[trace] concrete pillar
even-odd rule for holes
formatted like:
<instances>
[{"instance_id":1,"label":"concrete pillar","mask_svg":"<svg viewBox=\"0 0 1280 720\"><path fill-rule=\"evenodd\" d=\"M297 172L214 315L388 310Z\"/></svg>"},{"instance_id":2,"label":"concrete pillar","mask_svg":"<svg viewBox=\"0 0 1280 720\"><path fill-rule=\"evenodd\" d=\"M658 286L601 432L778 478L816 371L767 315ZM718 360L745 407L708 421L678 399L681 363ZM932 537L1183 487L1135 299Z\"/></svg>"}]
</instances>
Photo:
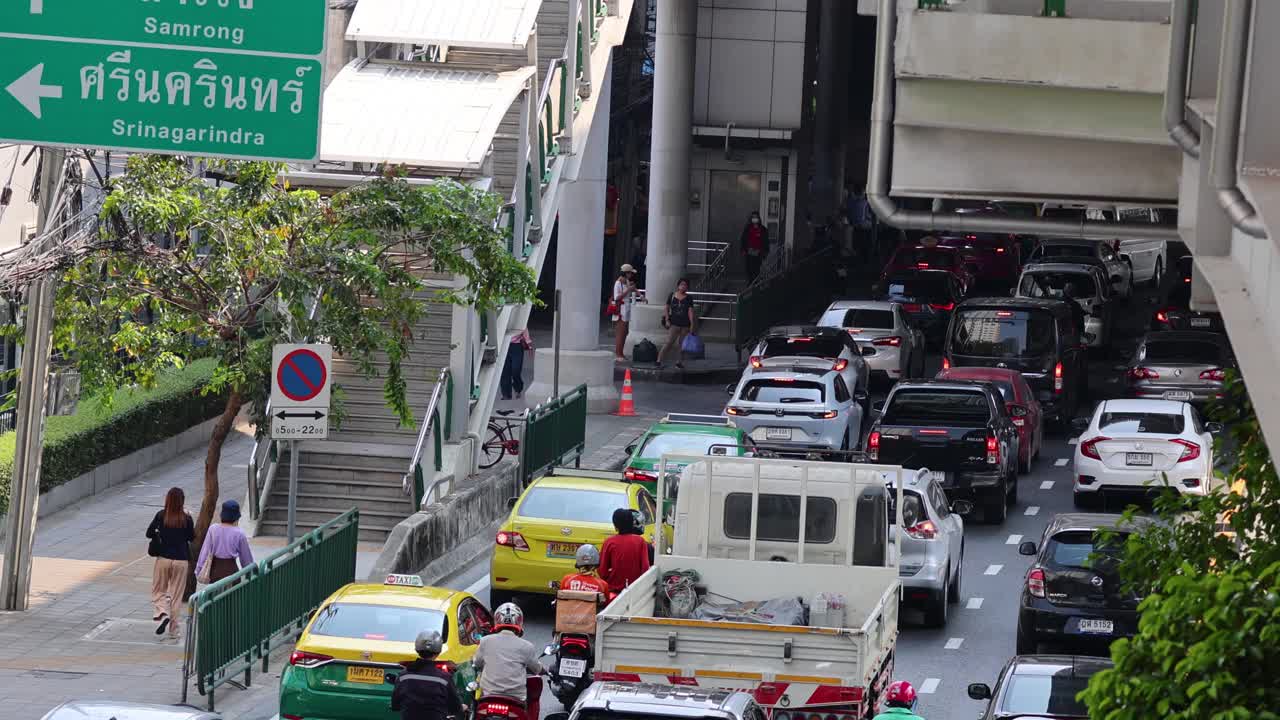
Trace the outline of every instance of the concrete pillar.
<instances>
[{"instance_id":1,"label":"concrete pillar","mask_svg":"<svg viewBox=\"0 0 1280 720\"><path fill-rule=\"evenodd\" d=\"M628 347L643 336L658 342L666 336L660 325L663 300L673 291L675 283L686 271L689 213L693 91L698 2L668 1L657 4L656 47L649 185L648 235L645 291L650 303L635 306Z\"/></svg>"},{"instance_id":2,"label":"concrete pillar","mask_svg":"<svg viewBox=\"0 0 1280 720\"><path fill-rule=\"evenodd\" d=\"M598 413L616 411L619 394L613 382L613 350L599 348L603 303L607 290L601 286L600 270L603 259L612 67L609 62L599 91L594 116L586 142L582 144L576 178L564 184L558 219L556 262L556 287L561 292L559 390L561 394L585 382L588 387L588 412ZM535 351L534 378L524 396L530 407L553 396L555 360L553 347L540 347Z\"/></svg>"}]
</instances>

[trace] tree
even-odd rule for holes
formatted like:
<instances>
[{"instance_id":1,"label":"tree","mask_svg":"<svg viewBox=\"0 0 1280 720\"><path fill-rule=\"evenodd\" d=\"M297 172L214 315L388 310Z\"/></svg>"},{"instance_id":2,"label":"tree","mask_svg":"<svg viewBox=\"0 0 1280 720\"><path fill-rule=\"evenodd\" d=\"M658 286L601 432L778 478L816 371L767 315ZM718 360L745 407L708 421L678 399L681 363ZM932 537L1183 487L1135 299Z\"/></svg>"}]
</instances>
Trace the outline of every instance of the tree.
<instances>
[{"instance_id":1,"label":"tree","mask_svg":"<svg viewBox=\"0 0 1280 720\"><path fill-rule=\"evenodd\" d=\"M534 275L507 251L505 238L493 223L500 209L495 196L447 180L416 187L393 175L323 198L314 191L293 189L278 180L282 168L272 163L205 161L200 173L182 159L142 154L130 158L124 174L109 181L100 221L113 249L96 252L64 271L55 310L54 348L79 365L84 394L105 398L121 387L153 385L159 371L207 356L218 362L208 392L225 393L225 403L208 445L196 537L202 540L218 502L218 468L222 449L237 415L247 403L261 433L273 344L320 337L372 376L375 357L386 357L385 398L405 426L413 424L400 365L414 350L411 328L425 310L424 293L433 292L443 301L489 309L504 301L529 301L537 290ZM424 263L433 271L466 278L462 290L428 291L421 276Z\"/></svg>"},{"instance_id":2,"label":"tree","mask_svg":"<svg viewBox=\"0 0 1280 720\"><path fill-rule=\"evenodd\" d=\"M1096 674L1083 694L1092 718L1107 720L1232 720L1275 720L1280 717L1280 684L1275 677L1280 664L1280 544L1280 482L1242 379L1230 377L1226 397L1211 412L1229 428L1229 438L1218 444L1217 457L1231 457L1226 477L1232 479L1231 488L1219 487L1203 498L1185 497L1170 488L1157 500L1154 514L1161 522L1128 537L1119 569L1126 583L1142 597L1138 635L1112 643L1113 669Z\"/></svg>"}]
</instances>

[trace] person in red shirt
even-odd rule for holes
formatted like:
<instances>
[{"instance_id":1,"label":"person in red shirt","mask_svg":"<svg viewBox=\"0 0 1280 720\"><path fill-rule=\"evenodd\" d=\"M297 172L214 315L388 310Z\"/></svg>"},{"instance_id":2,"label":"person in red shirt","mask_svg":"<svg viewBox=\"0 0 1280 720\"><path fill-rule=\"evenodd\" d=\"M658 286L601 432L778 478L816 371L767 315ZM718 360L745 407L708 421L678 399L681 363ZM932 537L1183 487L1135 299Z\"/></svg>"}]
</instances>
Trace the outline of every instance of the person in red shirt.
<instances>
[{"instance_id":1,"label":"person in red shirt","mask_svg":"<svg viewBox=\"0 0 1280 720\"><path fill-rule=\"evenodd\" d=\"M614 511L612 518L617 534L606 539L603 544L601 553L600 576L607 582L613 592L620 592L649 569L652 563L652 548L643 536L643 532L633 511L626 508L620 508Z\"/></svg>"},{"instance_id":2,"label":"person in red shirt","mask_svg":"<svg viewBox=\"0 0 1280 720\"><path fill-rule=\"evenodd\" d=\"M758 211L753 211L740 236L740 250L744 258L749 282L754 281L760 272L763 263L769 252L769 239L768 230L764 225Z\"/></svg>"},{"instance_id":3,"label":"person in red shirt","mask_svg":"<svg viewBox=\"0 0 1280 720\"><path fill-rule=\"evenodd\" d=\"M576 572L565 575L560 582L559 589L564 590L588 592L595 592L607 596L611 593L609 583L600 577L597 572L601 559L600 553L594 545L584 544L577 549L575 560Z\"/></svg>"}]
</instances>

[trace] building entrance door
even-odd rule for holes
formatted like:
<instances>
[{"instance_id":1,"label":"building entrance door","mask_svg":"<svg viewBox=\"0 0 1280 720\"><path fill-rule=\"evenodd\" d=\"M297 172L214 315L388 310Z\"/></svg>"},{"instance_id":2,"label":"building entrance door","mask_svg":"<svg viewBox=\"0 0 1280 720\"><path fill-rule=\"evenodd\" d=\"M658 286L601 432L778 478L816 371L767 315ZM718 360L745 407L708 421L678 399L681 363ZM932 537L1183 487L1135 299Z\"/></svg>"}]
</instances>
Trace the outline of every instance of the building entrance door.
<instances>
[{"instance_id":1,"label":"building entrance door","mask_svg":"<svg viewBox=\"0 0 1280 720\"><path fill-rule=\"evenodd\" d=\"M742 289L746 275L739 245L741 232L752 211L765 211L760 206L762 194L762 174L757 172L710 171L710 192L708 200L708 225L706 235L707 240L713 243L728 243L730 247L727 255L726 276L730 281L723 289L727 292L736 292ZM708 257L703 262L711 262L712 258ZM691 263L699 260L690 257Z\"/></svg>"}]
</instances>

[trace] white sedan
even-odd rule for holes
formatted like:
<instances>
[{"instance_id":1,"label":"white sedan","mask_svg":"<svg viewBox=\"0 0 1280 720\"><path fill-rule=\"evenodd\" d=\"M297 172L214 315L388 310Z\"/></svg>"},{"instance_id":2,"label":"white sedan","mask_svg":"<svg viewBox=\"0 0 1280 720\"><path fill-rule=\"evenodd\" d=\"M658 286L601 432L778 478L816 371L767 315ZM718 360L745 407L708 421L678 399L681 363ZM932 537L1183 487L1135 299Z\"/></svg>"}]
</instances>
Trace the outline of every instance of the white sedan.
<instances>
[{"instance_id":1,"label":"white sedan","mask_svg":"<svg viewBox=\"0 0 1280 720\"><path fill-rule=\"evenodd\" d=\"M1141 399L1123 399L1102 401L1080 434L1074 457L1074 502L1077 508L1089 508L1100 504L1103 491L1136 492L1159 487L1165 482L1186 494L1204 494L1213 476L1213 434L1221 429L1216 423L1203 423L1194 407L1185 402Z\"/></svg>"}]
</instances>

